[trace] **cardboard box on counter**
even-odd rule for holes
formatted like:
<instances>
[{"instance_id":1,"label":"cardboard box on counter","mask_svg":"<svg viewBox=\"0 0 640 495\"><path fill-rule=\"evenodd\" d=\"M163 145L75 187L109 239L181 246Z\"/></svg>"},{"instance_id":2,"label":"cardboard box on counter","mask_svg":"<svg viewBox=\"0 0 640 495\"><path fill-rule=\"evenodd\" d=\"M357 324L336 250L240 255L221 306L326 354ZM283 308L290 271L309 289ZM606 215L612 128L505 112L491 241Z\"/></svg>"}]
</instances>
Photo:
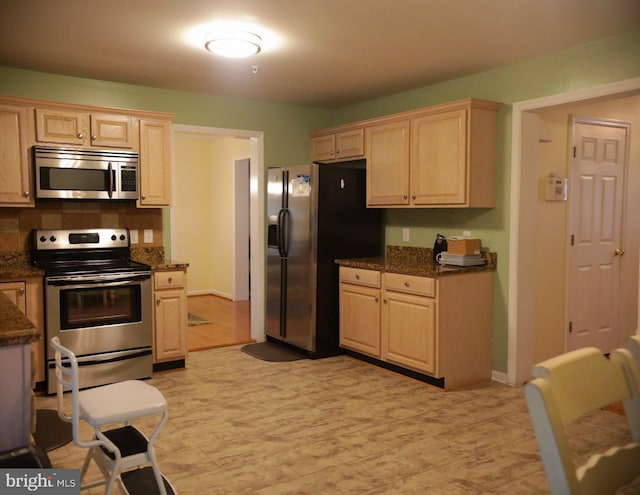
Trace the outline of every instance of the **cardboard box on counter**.
<instances>
[{"instance_id":1,"label":"cardboard box on counter","mask_svg":"<svg viewBox=\"0 0 640 495\"><path fill-rule=\"evenodd\" d=\"M451 237L447 239L447 252L453 254L468 255L479 254L481 249L481 244L480 239L476 238L466 237Z\"/></svg>"}]
</instances>

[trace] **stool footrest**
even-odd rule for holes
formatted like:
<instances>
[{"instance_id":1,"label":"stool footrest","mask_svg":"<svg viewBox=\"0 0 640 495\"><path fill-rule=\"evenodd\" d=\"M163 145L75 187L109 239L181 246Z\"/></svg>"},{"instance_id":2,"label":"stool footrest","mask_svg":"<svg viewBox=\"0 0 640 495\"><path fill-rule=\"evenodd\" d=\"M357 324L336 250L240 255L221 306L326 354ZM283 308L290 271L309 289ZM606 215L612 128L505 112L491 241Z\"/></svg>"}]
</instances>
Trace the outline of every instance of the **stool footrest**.
<instances>
[{"instance_id":1,"label":"stool footrest","mask_svg":"<svg viewBox=\"0 0 640 495\"><path fill-rule=\"evenodd\" d=\"M121 476L122 481L130 495L152 495L159 494L159 490L151 467L144 467L139 469L123 472ZM163 480L167 495L175 495L175 491L173 487L166 478L162 475Z\"/></svg>"},{"instance_id":2,"label":"stool footrest","mask_svg":"<svg viewBox=\"0 0 640 495\"><path fill-rule=\"evenodd\" d=\"M134 426L128 425L122 427L105 431L102 433L119 448L122 458L146 452L148 445L148 438ZM105 454L113 460L115 457L112 452L104 447L101 447Z\"/></svg>"}]
</instances>

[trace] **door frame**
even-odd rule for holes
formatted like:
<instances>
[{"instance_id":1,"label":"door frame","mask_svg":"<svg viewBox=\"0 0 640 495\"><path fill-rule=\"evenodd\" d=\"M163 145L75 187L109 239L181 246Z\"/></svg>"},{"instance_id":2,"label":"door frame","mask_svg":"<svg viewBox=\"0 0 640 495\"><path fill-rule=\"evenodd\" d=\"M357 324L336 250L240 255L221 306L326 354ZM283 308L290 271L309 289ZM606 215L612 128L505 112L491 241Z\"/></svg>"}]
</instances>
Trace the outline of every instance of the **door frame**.
<instances>
[{"instance_id":1,"label":"door frame","mask_svg":"<svg viewBox=\"0 0 640 495\"><path fill-rule=\"evenodd\" d=\"M512 108L511 177L510 194L509 249L509 282L507 313L507 383L511 385L519 385L530 379L533 363L533 344L534 330L531 317L531 309L535 300L533 274L527 268L528 260L533 259L535 247L533 243L527 242L526 233L534 230L535 214L527 209L526 205L535 199L537 192L536 187L532 187L527 167L530 162L525 152L527 140L533 135L538 136L540 127L534 111L550 107L570 103L576 103L597 98L612 98L637 94L640 89L640 77L529 100L514 102Z\"/></svg>"},{"instance_id":2,"label":"door frame","mask_svg":"<svg viewBox=\"0 0 640 495\"><path fill-rule=\"evenodd\" d=\"M222 136L249 139L250 145L249 213L250 233L251 240L249 269L252 279L252 292L250 300L251 322L251 338L262 343L265 339L264 324L265 314L265 206L264 143L264 135L262 131L245 130L174 124L172 124L172 140L177 133L200 134L204 138L218 136ZM164 232L168 232L170 237L170 225L163 225ZM177 173L174 156L173 175Z\"/></svg>"},{"instance_id":3,"label":"door frame","mask_svg":"<svg viewBox=\"0 0 640 495\"><path fill-rule=\"evenodd\" d=\"M234 228L233 243L234 263L232 289L233 301L245 301L250 299L250 241L251 237L250 230L250 200L249 196L250 182L250 158L234 160L234 201L233 208Z\"/></svg>"}]
</instances>

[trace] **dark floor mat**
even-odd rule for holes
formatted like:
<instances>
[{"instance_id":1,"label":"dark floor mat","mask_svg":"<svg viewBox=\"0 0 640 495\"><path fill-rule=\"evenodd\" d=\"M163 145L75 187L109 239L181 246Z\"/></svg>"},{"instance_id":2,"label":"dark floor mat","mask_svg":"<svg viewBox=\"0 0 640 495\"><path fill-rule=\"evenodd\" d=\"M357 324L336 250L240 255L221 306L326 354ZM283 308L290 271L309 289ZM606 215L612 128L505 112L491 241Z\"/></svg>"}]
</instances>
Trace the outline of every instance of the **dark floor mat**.
<instances>
[{"instance_id":1,"label":"dark floor mat","mask_svg":"<svg viewBox=\"0 0 640 495\"><path fill-rule=\"evenodd\" d=\"M36 414L36 430L33 435L37 445L46 451L50 451L63 446L72 441L72 424L65 422L60 419L56 410L46 409L37 409Z\"/></svg>"},{"instance_id":2,"label":"dark floor mat","mask_svg":"<svg viewBox=\"0 0 640 495\"><path fill-rule=\"evenodd\" d=\"M258 343L247 344L241 348L242 351L252 356L265 361L276 362L284 362L304 359L307 357L300 352L298 352L285 346L270 342L262 342Z\"/></svg>"}]
</instances>

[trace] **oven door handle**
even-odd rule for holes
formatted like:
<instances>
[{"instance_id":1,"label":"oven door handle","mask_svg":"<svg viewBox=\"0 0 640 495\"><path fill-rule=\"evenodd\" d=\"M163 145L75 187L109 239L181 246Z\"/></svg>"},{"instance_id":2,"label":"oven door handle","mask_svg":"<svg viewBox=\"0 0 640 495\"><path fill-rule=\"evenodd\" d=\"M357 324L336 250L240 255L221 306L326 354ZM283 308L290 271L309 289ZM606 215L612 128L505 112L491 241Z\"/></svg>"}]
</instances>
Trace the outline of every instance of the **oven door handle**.
<instances>
[{"instance_id":1,"label":"oven door handle","mask_svg":"<svg viewBox=\"0 0 640 495\"><path fill-rule=\"evenodd\" d=\"M140 275L114 279L110 277L101 278L98 276L93 276L88 279L67 277L59 279L55 278L48 278L45 283L50 286L63 286L72 287L76 286L97 285L104 287L127 285L133 282L150 280L150 274L143 275Z\"/></svg>"},{"instance_id":2,"label":"oven door handle","mask_svg":"<svg viewBox=\"0 0 640 495\"><path fill-rule=\"evenodd\" d=\"M80 356L76 358L77 363L79 367L110 363L142 357L153 354L151 348L144 348L146 349L141 349L122 351L117 351L100 355L98 359L92 356ZM72 367L68 359L62 359L62 366L67 367ZM55 368L55 362L49 363L49 368Z\"/></svg>"}]
</instances>

